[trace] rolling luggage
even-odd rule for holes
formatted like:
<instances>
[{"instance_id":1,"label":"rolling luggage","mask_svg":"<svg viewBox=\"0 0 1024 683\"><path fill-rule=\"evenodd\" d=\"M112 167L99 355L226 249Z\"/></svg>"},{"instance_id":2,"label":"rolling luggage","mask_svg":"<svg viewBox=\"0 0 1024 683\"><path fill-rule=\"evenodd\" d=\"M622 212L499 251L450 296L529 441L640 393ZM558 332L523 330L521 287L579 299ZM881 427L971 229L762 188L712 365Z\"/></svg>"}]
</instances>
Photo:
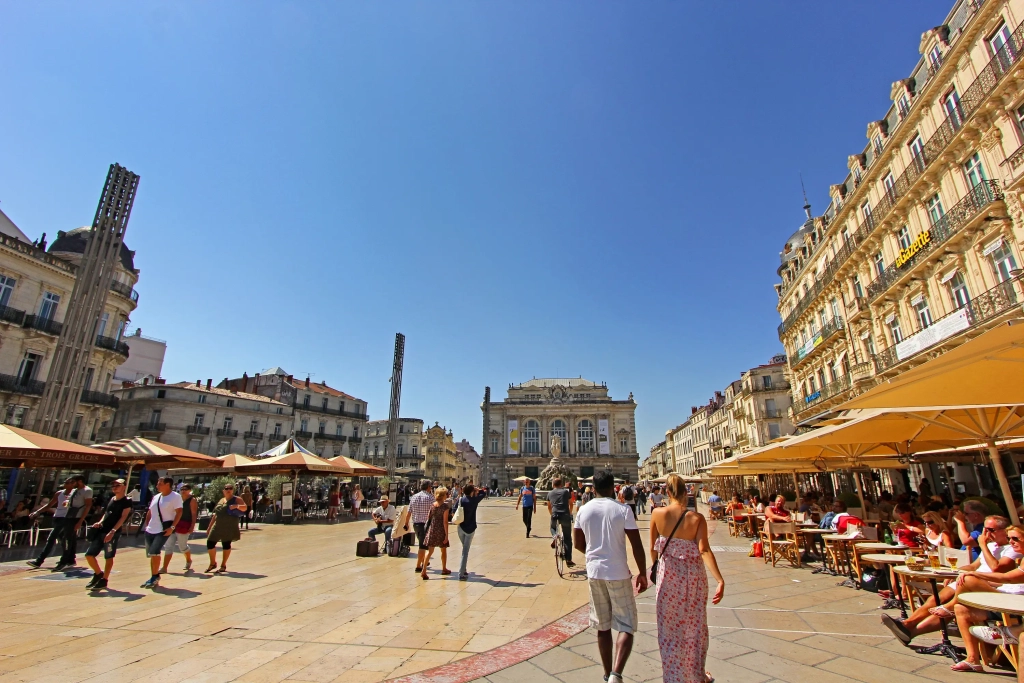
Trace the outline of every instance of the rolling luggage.
<instances>
[{"instance_id":1,"label":"rolling luggage","mask_svg":"<svg viewBox=\"0 0 1024 683\"><path fill-rule=\"evenodd\" d=\"M394 557L403 558L408 557L410 550L409 546L405 541L405 536L400 536L400 537L392 539L387 549L387 555L390 557Z\"/></svg>"},{"instance_id":2,"label":"rolling luggage","mask_svg":"<svg viewBox=\"0 0 1024 683\"><path fill-rule=\"evenodd\" d=\"M365 539L357 542L357 557L377 557L379 554L379 542L375 540Z\"/></svg>"}]
</instances>

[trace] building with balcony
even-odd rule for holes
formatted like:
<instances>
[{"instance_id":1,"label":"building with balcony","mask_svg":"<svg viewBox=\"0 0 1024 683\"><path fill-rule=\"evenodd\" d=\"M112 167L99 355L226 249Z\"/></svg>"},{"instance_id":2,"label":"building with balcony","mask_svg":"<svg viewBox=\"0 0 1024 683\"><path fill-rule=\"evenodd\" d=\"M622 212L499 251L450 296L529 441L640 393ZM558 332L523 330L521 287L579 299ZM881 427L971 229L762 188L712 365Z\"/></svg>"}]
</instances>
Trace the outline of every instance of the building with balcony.
<instances>
[{"instance_id":1,"label":"building with balcony","mask_svg":"<svg viewBox=\"0 0 1024 683\"><path fill-rule=\"evenodd\" d=\"M61 231L47 252L45 234L34 243L4 214L0 211L0 339L0 414L6 424L32 428L36 418L35 411L43 391L76 277L89 237L89 228ZM121 339L125 326L139 299L133 288L140 273L134 266L134 252L122 246L112 285L96 328L95 340L86 371L85 384L72 425L70 440L89 444L101 437L114 415L118 400L109 390L115 369L129 358L129 346Z\"/></svg>"},{"instance_id":2,"label":"building with balcony","mask_svg":"<svg viewBox=\"0 0 1024 683\"><path fill-rule=\"evenodd\" d=\"M258 394L237 391L212 386L212 380L167 384L161 378L152 383L147 379L141 384L126 383L113 392L119 399L118 409L106 438L111 440L139 436L213 456L237 453L252 455L267 450L290 436L293 423L293 406Z\"/></svg>"},{"instance_id":3,"label":"building with balcony","mask_svg":"<svg viewBox=\"0 0 1024 683\"><path fill-rule=\"evenodd\" d=\"M778 438L793 434L795 430L790 409L792 405L791 385L787 377L788 369L786 356L775 356L770 363L752 368L742 373L740 380L727 390L727 398L732 394L731 404L727 399L732 415L732 427L731 434L732 454L738 454L761 447Z\"/></svg>"},{"instance_id":4,"label":"building with balcony","mask_svg":"<svg viewBox=\"0 0 1024 683\"><path fill-rule=\"evenodd\" d=\"M434 426L427 428L423 434L421 451L423 455L420 466L427 477L446 485L459 479L461 473L460 458L451 431L435 422Z\"/></svg>"},{"instance_id":5,"label":"building with balcony","mask_svg":"<svg viewBox=\"0 0 1024 683\"><path fill-rule=\"evenodd\" d=\"M480 471L481 459L475 448L465 438L456 444L456 448L459 458L459 466L461 470L460 482L480 484Z\"/></svg>"},{"instance_id":6,"label":"building with balcony","mask_svg":"<svg viewBox=\"0 0 1024 683\"><path fill-rule=\"evenodd\" d=\"M396 469L401 475L423 474L422 468L424 421L418 418L399 418L398 423L398 435L396 447ZM365 424L365 438L362 444L361 455L352 456L370 464L381 467L386 467L388 432L389 420L375 420Z\"/></svg>"},{"instance_id":7,"label":"building with balcony","mask_svg":"<svg viewBox=\"0 0 1024 683\"><path fill-rule=\"evenodd\" d=\"M797 426L811 426L852 396L925 361L1007 319L1022 316L1021 268L1024 239L1024 206L1021 199L1024 171L1024 64L1024 0L958 0L941 26L924 31L919 44L921 59L909 77L891 84L892 105L882 118L867 125L867 146L847 159L848 176L830 188L831 202L819 217L805 205L806 220L785 243L778 272L779 337L787 352Z\"/></svg>"},{"instance_id":8,"label":"building with balcony","mask_svg":"<svg viewBox=\"0 0 1024 683\"><path fill-rule=\"evenodd\" d=\"M692 428L690 419L666 432L666 439L667 459L671 467L670 471L686 476L693 476L696 472L696 465L693 447Z\"/></svg>"},{"instance_id":9,"label":"building with balcony","mask_svg":"<svg viewBox=\"0 0 1024 683\"><path fill-rule=\"evenodd\" d=\"M141 328L137 328L134 334L122 336L122 341L127 345L130 353L127 359L115 369L111 388L120 388L124 381L141 384L144 379L148 378L151 383L162 376L162 368L167 346L166 341L143 336Z\"/></svg>"},{"instance_id":10,"label":"building with balcony","mask_svg":"<svg viewBox=\"0 0 1024 683\"><path fill-rule=\"evenodd\" d=\"M592 476L597 470L611 470L619 477L637 481L639 455L637 450L635 424L636 404L631 393L627 400L613 400L606 385L581 378L538 378L510 386L505 401L490 401L481 405L484 418L483 433L488 440L482 482L494 486L510 486L512 479L521 476L537 477L550 461L550 443L553 435L560 440L563 464L581 478Z\"/></svg>"},{"instance_id":11,"label":"building with balcony","mask_svg":"<svg viewBox=\"0 0 1024 683\"><path fill-rule=\"evenodd\" d=\"M327 385L325 381L313 383L308 376L304 381L298 381L279 366L251 376L246 373L240 378L224 380L218 384L219 388L260 395L291 406L293 421L285 437L293 436L305 447L324 457L343 455L359 458L362 451L368 418L366 402Z\"/></svg>"}]
</instances>

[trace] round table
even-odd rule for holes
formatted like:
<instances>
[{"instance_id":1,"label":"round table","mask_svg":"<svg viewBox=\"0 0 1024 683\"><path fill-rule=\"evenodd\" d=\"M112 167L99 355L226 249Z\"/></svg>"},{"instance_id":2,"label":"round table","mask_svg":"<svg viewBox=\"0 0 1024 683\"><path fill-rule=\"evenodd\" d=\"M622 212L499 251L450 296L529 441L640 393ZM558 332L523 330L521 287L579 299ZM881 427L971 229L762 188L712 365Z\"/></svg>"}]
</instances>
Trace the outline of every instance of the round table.
<instances>
[{"instance_id":1,"label":"round table","mask_svg":"<svg viewBox=\"0 0 1024 683\"><path fill-rule=\"evenodd\" d=\"M1024 616L1024 594L1010 594L998 592L963 592L958 598L959 602L970 607L1001 613L1004 624L1008 623L1007 615ZM1000 648L1006 656L1012 663L1012 653L1004 644ZM1019 669L1019 661L1013 664Z\"/></svg>"},{"instance_id":2,"label":"round table","mask_svg":"<svg viewBox=\"0 0 1024 683\"><path fill-rule=\"evenodd\" d=\"M866 553L859 556L859 560L875 564L889 565L892 582L892 596L883 603L883 609L892 609L898 607L902 618L907 619L906 607L902 594L902 590L896 573L892 571L893 567L905 564L906 555L887 553ZM858 544L857 548L863 548L865 544Z\"/></svg>"},{"instance_id":3,"label":"round table","mask_svg":"<svg viewBox=\"0 0 1024 683\"><path fill-rule=\"evenodd\" d=\"M881 542L863 542L865 543L854 542L858 550L871 550L888 551L886 550L899 551L909 549L909 547L901 544L894 545Z\"/></svg>"},{"instance_id":4,"label":"round table","mask_svg":"<svg viewBox=\"0 0 1024 683\"><path fill-rule=\"evenodd\" d=\"M912 570L905 566L895 566L892 571L907 579L916 580L923 580L929 582L937 603L939 599L939 590L936 583L940 579L947 579L959 576L959 571L946 568L935 570L927 567L919 570ZM955 663L960 661L960 653L948 638L946 619L939 617L941 628L942 639L940 643L934 646L913 648L921 654L931 654L940 653L950 657Z\"/></svg>"}]
</instances>

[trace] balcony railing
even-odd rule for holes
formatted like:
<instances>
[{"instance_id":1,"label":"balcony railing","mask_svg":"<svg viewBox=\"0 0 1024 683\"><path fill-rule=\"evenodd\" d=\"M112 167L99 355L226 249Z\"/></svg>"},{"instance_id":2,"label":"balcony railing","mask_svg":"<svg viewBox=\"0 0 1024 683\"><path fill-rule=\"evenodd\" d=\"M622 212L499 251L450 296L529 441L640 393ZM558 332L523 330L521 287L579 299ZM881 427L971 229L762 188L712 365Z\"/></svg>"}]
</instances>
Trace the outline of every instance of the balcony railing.
<instances>
[{"instance_id":1,"label":"balcony railing","mask_svg":"<svg viewBox=\"0 0 1024 683\"><path fill-rule=\"evenodd\" d=\"M325 408L324 406L311 404L307 405L304 403L296 402L292 405L295 409L312 412L337 415L354 419L364 420L368 420L368 415L364 413L360 413L351 411L346 411L335 408Z\"/></svg>"},{"instance_id":2,"label":"balcony railing","mask_svg":"<svg viewBox=\"0 0 1024 683\"><path fill-rule=\"evenodd\" d=\"M59 336L62 330L62 324L51 319L41 317L37 315L27 315L24 320L23 327L33 329L56 336Z\"/></svg>"},{"instance_id":3,"label":"balcony railing","mask_svg":"<svg viewBox=\"0 0 1024 683\"><path fill-rule=\"evenodd\" d=\"M977 110L1021 56L1021 48L1024 44L1024 21L1016 29L1010 39L992 58L960 98L959 107L949 114L924 145L923 150L916 156L875 207L865 216L858 229L843 246L824 270L805 297L800 300L778 329L780 339L804 312L816 296L830 283L839 269L856 249L887 216L899 199L908 194L915 182L942 153L965 123Z\"/></svg>"},{"instance_id":4,"label":"balcony railing","mask_svg":"<svg viewBox=\"0 0 1024 683\"><path fill-rule=\"evenodd\" d=\"M933 346L944 339L976 326L1018 307L1022 301L1021 284L1024 280L1024 275L1018 275L971 299L963 308L952 312L935 321L932 325L901 342L873 356L873 361L876 373L881 373ZM929 335L929 338L922 339L922 335ZM920 343L914 344L915 339Z\"/></svg>"},{"instance_id":5,"label":"balcony railing","mask_svg":"<svg viewBox=\"0 0 1024 683\"><path fill-rule=\"evenodd\" d=\"M211 430L209 426L195 425L194 424L186 426L186 433L189 434L205 435L209 435Z\"/></svg>"},{"instance_id":6,"label":"balcony railing","mask_svg":"<svg viewBox=\"0 0 1024 683\"><path fill-rule=\"evenodd\" d=\"M780 419L783 415L783 411L777 408L769 409L766 408L764 411L765 418L772 419Z\"/></svg>"},{"instance_id":7,"label":"balcony railing","mask_svg":"<svg viewBox=\"0 0 1024 683\"><path fill-rule=\"evenodd\" d=\"M363 439L361 437L355 436L351 436L347 438L350 443L361 443Z\"/></svg>"},{"instance_id":8,"label":"balcony railing","mask_svg":"<svg viewBox=\"0 0 1024 683\"><path fill-rule=\"evenodd\" d=\"M130 350L127 343L113 338L102 336L97 336L95 342L97 347L113 351L127 358L129 355Z\"/></svg>"},{"instance_id":9,"label":"balcony railing","mask_svg":"<svg viewBox=\"0 0 1024 683\"><path fill-rule=\"evenodd\" d=\"M128 299L137 304L139 297L138 293L128 284L115 281L110 285L110 290Z\"/></svg>"},{"instance_id":10,"label":"balcony railing","mask_svg":"<svg viewBox=\"0 0 1024 683\"><path fill-rule=\"evenodd\" d=\"M279 433L271 433L267 438L269 443L273 444L283 442L287 437L286 435Z\"/></svg>"},{"instance_id":11,"label":"balcony railing","mask_svg":"<svg viewBox=\"0 0 1024 683\"><path fill-rule=\"evenodd\" d=\"M819 390L804 397L804 405L799 409L802 411L807 409L814 405L832 397L851 388L852 384L850 374L840 376L835 380L825 385Z\"/></svg>"},{"instance_id":12,"label":"balcony railing","mask_svg":"<svg viewBox=\"0 0 1024 683\"><path fill-rule=\"evenodd\" d=\"M81 402L90 404L117 408L119 404L119 399L118 397L105 392L87 390L83 390L81 397Z\"/></svg>"},{"instance_id":13,"label":"balcony railing","mask_svg":"<svg viewBox=\"0 0 1024 683\"><path fill-rule=\"evenodd\" d=\"M751 388L753 392L772 392L788 390L790 387L790 383L786 381L781 381L779 382L773 382L770 386L766 386L762 383L752 383Z\"/></svg>"},{"instance_id":14,"label":"balcony railing","mask_svg":"<svg viewBox=\"0 0 1024 683\"><path fill-rule=\"evenodd\" d=\"M996 181L983 181L977 185L928 230L922 233L911 245L900 252L900 257L872 282L868 285L867 292L868 300L873 301L890 288L893 284L911 271L913 266L954 236L983 210L987 206L1003 197Z\"/></svg>"},{"instance_id":15,"label":"balcony railing","mask_svg":"<svg viewBox=\"0 0 1024 683\"><path fill-rule=\"evenodd\" d=\"M263 432L249 430L244 433L244 438L248 440L262 440L264 435Z\"/></svg>"},{"instance_id":16,"label":"balcony railing","mask_svg":"<svg viewBox=\"0 0 1024 683\"><path fill-rule=\"evenodd\" d=\"M42 395L45 389L45 382L25 379L17 376L5 375L0 374L0 391L28 395Z\"/></svg>"},{"instance_id":17,"label":"balcony railing","mask_svg":"<svg viewBox=\"0 0 1024 683\"><path fill-rule=\"evenodd\" d=\"M323 432L317 434L317 438L322 438L327 440L343 442L347 440L347 437L335 433Z\"/></svg>"},{"instance_id":18,"label":"balcony railing","mask_svg":"<svg viewBox=\"0 0 1024 683\"><path fill-rule=\"evenodd\" d=\"M216 430L217 437L227 437L234 438L238 436L238 429L230 429L220 428Z\"/></svg>"},{"instance_id":19,"label":"balcony railing","mask_svg":"<svg viewBox=\"0 0 1024 683\"><path fill-rule=\"evenodd\" d=\"M1017 170L1024 162L1024 145L1020 146L999 165L1008 164L1011 170Z\"/></svg>"},{"instance_id":20,"label":"balcony railing","mask_svg":"<svg viewBox=\"0 0 1024 683\"><path fill-rule=\"evenodd\" d=\"M25 311L5 306L0 306L0 321L12 323L18 325L23 325L25 317Z\"/></svg>"},{"instance_id":21,"label":"balcony railing","mask_svg":"<svg viewBox=\"0 0 1024 683\"><path fill-rule=\"evenodd\" d=\"M142 433L163 433L166 429L166 423L142 422L139 426L139 431Z\"/></svg>"},{"instance_id":22,"label":"balcony railing","mask_svg":"<svg viewBox=\"0 0 1024 683\"><path fill-rule=\"evenodd\" d=\"M821 329L814 334L810 340L797 349L793 356L793 363L796 364L813 354L823 343L834 335L844 330L844 321L841 316L836 316L825 323Z\"/></svg>"},{"instance_id":23,"label":"balcony railing","mask_svg":"<svg viewBox=\"0 0 1024 683\"><path fill-rule=\"evenodd\" d=\"M309 438L313 436L313 434L311 431L299 430L295 430L295 436L299 438Z\"/></svg>"}]
</instances>

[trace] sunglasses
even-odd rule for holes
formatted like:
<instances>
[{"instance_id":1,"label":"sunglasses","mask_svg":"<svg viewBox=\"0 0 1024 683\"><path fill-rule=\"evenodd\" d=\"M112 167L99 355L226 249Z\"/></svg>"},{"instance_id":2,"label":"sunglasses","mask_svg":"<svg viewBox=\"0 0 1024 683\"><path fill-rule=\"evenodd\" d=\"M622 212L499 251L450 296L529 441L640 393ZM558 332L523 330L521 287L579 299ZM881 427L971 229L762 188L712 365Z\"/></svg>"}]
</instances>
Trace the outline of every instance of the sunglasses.
<instances>
[{"instance_id":1,"label":"sunglasses","mask_svg":"<svg viewBox=\"0 0 1024 683\"><path fill-rule=\"evenodd\" d=\"M1001 530L1002 529L991 527L984 526L984 530L992 532L996 532Z\"/></svg>"},{"instance_id":2,"label":"sunglasses","mask_svg":"<svg viewBox=\"0 0 1024 683\"><path fill-rule=\"evenodd\" d=\"M1018 536L1008 536L1008 540L1013 543L1024 543L1024 538L1022 538Z\"/></svg>"}]
</instances>

